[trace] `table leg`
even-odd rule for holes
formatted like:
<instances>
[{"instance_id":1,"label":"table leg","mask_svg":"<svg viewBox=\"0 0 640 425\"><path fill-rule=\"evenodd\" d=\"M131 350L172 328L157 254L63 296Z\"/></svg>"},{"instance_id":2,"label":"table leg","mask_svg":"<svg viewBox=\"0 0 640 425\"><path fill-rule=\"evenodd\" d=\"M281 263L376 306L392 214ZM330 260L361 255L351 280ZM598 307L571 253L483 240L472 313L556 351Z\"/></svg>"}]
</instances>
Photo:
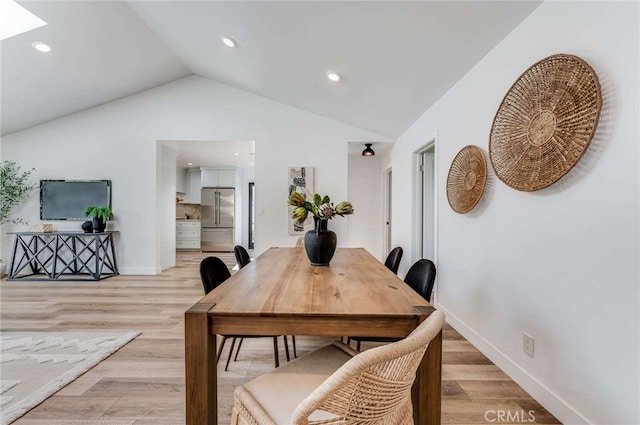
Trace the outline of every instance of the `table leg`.
<instances>
[{"instance_id":1,"label":"table leg","mask_svg":"<svg viewBox=\"0 0 640 425\"><path fill-rule=\"evenodd\" d=\"M95 248L95 271L93 274L93 276L95 280L99 280L100 274L100 237L98 233L94 234Z\"/></svg>"},{"instance_id":2,"label":"table leg","mask_svg":"<svg viewBox=\"0 0 640 425\"><path fill-rule=\"evenodd\" d=\"M119 274L117 265L117 261L115 251L113 236L112 234L109 234L109 240L111 253L112 267L113 265L112 270L114 275L118 275Z\"/></svg>"},{"instance_id":3,"label":"table leg","mask_svg":"<svg viewBox=\"0 0 640 425\"><path fill-rule=\"evenodd\" d=\"M186 425L217 425L217 380L216 337L211 333L208 312L216 304L207 304L203 303L195 305L185 312L185 351L186 383Z\"/></svg>"},{"instance_id":4,"label":"table leg","mask_svg":"<svg viewBox=\"0 0 640 425\"><path fill-rule=\"evenodd\" d=\"M72 249L73 257L73 264L72 273L74 274L78 274L79 272L78 266L77 263L78 257L78 253L76 245L76 240L80 240L78 236L71 236Z\"/></svg>"},{"instance_id":5,"label":"table leg","mask_svg":"<svg viewBox=\"0 0 640 425\"><path fill-rule=\"evenodd\" d=\"M412 391L412 399L414 411L414 423L417 425L440 425L441 421L441 399L442 345L442 330L430 343L417 371L416 378Z\"/></svg>"},{"instance_id":6,"label":"table leg","mask_svg":"<svg viewBox=\"0 0 640 425\"><path fill-rule=\"evenodd\" d=\"M8 279L12 279L16 277L18 272L18 266L21 264L15 264L15 261L19 244L18 243L21 238L20 235L15 235L12 255L9 272L8 275ZM23 247L23 251L24 253L24 249Z\"/></svg>"}]
</instances>

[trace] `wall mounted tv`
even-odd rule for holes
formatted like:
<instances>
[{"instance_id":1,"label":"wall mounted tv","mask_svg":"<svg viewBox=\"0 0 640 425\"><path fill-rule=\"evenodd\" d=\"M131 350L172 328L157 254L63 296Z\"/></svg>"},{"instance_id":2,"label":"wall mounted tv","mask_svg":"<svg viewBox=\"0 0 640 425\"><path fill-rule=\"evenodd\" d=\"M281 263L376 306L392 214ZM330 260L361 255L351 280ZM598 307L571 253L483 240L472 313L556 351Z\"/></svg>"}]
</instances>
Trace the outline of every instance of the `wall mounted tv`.
<instances>
[{"instance_id":1,"label":"wall mounted tv","mask_svg":"<svg viewBox=\"0 0 640 425\"><path fill-rule=\"evenodd\" d=\"M86 220L84 213L85 208L91 206L107 206L111 207L111 180L40 180L40 220Z\"/></svg>"}]
</instances>

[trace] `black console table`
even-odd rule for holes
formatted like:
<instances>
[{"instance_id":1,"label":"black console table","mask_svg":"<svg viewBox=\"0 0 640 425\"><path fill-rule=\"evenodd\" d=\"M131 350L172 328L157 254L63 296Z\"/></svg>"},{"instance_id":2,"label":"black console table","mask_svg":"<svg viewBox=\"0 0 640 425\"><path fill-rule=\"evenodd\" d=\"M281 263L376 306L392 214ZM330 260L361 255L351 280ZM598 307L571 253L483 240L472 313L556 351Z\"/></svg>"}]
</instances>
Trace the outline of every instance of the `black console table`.
<instances>
[{"instance_id":1,"label":"black console table","mask_svg":"<svg viewBox=\"0 0 640 425\"><path fill-rule=\"evenodd\" d=\"M117 232L110 231L99 233L63 232L18 232L12 233L15 237L9 273L8 280L99 280L113 276L118 275L113 236Z\"/></svg>"}]
</instances>

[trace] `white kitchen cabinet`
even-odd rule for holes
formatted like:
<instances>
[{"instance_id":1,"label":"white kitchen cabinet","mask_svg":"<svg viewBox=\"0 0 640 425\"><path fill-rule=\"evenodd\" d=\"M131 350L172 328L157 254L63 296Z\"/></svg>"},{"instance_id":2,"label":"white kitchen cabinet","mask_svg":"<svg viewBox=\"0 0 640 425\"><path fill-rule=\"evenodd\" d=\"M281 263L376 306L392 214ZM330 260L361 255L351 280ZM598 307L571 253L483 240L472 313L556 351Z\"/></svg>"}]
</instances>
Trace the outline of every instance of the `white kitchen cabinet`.
<instances>
[{"instance_id":1,"label":"white kitchen cabinet","mask_svg":"<svg viewBox=\"0 0 640 425\"><path fill-rule=\"evenodd\" d=\"M202 171L202 187L216 187L235 188L235 170L231 169L204 169L203 167Z\"/></svg>"},{"instance_id":2,"label":"white kitchen cabinet","mask_svg":"<svg viewBox=\"0 0 640 425\"><path fill-rule=\"evenodd\" d=\"M201 223L198 221L188 221L176 221L176 249L200 250L201 243L200 239Z\"/></svg>"},{"instance_id":3,"label":"white kitchen cabinet","mask_svg":"<svg viewBox=\"0 0 640 425\"><path fill-rule=\"evenodd\" d=\"M189 195L189 202L193 204L200 204L201 200L202 179L200 170L190 170L189 173L190 188Z\"/></svg>"},{"instance_id":4,"label":"white kitchen cabinet","mask_svg":"<svg viewBox=\"0 0 640 425\"><path fill-rule=\"evenodd\" d=\"M235 170L219 170L219 187L224 187L235 188L235 174L236 174Z\"/></svg>"}]
</instances>

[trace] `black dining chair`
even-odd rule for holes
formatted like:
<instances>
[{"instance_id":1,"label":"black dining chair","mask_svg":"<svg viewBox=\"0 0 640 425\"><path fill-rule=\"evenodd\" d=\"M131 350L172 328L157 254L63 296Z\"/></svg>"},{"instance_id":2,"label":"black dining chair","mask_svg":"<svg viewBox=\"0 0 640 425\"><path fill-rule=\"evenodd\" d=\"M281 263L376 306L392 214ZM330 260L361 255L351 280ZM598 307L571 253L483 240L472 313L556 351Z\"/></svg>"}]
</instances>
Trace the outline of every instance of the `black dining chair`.
<instances>
[{"instance_id":1,"label":"black dining chair","mask_svg":"<svg viewBox=\"0 0 640 425\"><path fill-rule=\"evenodd\" d=\"M205 294L206 295L229 278L231 274L227 266L220 258L211 256L205 258L201 261L199 271Z\"/></svg>"},{"instance_id":2,"label":"black dining chair","mask_svg":"<svg viewBox=\"0 0 640 425\"><path fill-rule=\"evenodd\" d=\"M436 268L434 263L428 259L421 259L414 263L405 276L404 281L406 283L422 296L426 301L430 302L431 294L434 285L436 274Z\"/></svg>"},{"instance_id":3,"label":"black dining chair","mask_svg":"<svg viewBox=\"0 0 640 425\"><path fill-rule=\"evenodd\" d=\"M403 249L400 247L394 247L389 253L385 261L384 265L396 275L403 255Z\"/></svg>"},{"instance_id":4,"label":"black dining chair","mask_svg":"<svg viewBox=\"0 0 640 425\"><path fill-rule=\"evenodd\" d=\"M405 276L404 281L427 301L430 302L431 294L434 285L436 274L436 269L435 265L431 260L425 259L421 259L414 263ZM359 352L361 347L361 342L395 342L402 338L386 337L348 337L347 344L352 340L356 341L356 348Z\"/></svg>"},{"instance_id":5,"label":"black dining chair","mask_svg":"<svg viewBox=\"0 0 640 425\"><path fill-rule=\"evenodd\" d=\"M244 247L240 245L236 245L234 248L234 253L236 260L237 263L240 269L241 269L247 265L251 262L251 259L248 252Z\"/></svg>"},{"instance_id":6,"label":"black dining chair","mask_svg":"<svg viewBox=\"0 0 640 425\"><path fill-rule=\"evenodd\" d=\"M206 295L220 285L229 278L231 274L227 266L220 258L211 256L203 259L200 264L200 275L205 294ZM237 349L234 360L236 359L242 343L243 338L268 337L273 338L275 367L279 367L279 358L277 336L269 335L221 335L222 339L220 346L217 352L217 361L220 361L220 356L227 340L231 337L231 346L224 370L227 371L231 357L232 357L236 341L239 337L240 341ZM288 362L290 359L287 340L285 336L284 340L285 346L285 354Z\"/></svg>"}]
</instances>

